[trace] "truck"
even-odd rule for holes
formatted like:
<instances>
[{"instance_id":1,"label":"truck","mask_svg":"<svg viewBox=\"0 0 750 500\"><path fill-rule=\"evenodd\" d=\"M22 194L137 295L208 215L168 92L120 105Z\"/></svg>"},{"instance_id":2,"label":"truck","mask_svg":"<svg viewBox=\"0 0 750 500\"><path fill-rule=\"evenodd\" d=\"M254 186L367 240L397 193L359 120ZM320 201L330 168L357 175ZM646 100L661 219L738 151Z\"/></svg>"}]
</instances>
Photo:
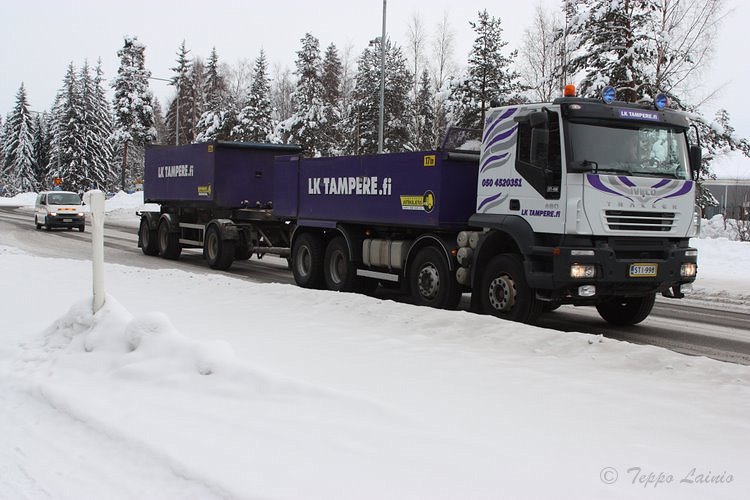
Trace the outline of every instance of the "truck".
<instances>
[{"instance_id":1,"label":"truck","mask_svg":"<svg viewBox=\"0 0 750 500\"><path fill-rule=\"evenodd\" d=\"M147 150L144 200L161 204L160 212L143 212L138 242L145 253L176 259L182 246L200 247L212 268L226 269L234 259L273 253L287 258L296 283L305 288L368 293L381 286L409 293L415 304L443 308L456 308L463 294L470 294L471 309L509 320L532 323L543 313L564 304L595 306L602 318L611 324L635 325L649 316L658 293L670 298L683 298L683 286L696 280L698 251L689 245L689 237L696 235L701 221L695 203L696 182L701 158L700 144L690 144L690 120L687 114L669 109L662 95L652 103L627 103L614 100L614 89L605 89L602 100L567 96L548 102L490 108L481 130L451 129L437 150L336 157L305 158L296 146L216 143Z\"/></svg>"}]
</instances>

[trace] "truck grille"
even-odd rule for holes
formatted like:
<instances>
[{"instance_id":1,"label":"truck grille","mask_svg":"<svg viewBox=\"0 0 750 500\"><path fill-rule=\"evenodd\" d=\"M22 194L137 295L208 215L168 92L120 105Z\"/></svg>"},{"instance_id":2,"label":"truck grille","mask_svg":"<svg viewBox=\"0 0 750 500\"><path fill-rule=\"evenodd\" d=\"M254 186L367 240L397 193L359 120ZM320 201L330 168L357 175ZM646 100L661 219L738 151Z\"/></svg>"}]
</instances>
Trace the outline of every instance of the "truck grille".
<instances>
[{"instance_id":1,"label":"truck grille","mask_svg":"<svg viewBox=\"0 0 750 500\"><path fill-rule=\"evenodd\" d=\"M673 228L675 221L675 213L671 212L647 212L633 211L605 210L605 216L606 222L610 230L615 231L638 231L661 232L669 232Z\"/></svg>"}]
</instances>

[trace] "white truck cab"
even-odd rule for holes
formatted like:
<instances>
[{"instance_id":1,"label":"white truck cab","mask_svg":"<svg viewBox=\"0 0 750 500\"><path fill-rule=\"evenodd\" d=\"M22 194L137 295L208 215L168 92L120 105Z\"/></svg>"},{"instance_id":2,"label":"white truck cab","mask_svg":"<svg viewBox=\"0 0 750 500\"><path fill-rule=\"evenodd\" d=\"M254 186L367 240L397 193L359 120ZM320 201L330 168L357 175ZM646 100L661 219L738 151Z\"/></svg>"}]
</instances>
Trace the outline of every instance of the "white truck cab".
<instances>
[{"instance_id":1,"label":"white truck cab","mask_svg":"<svg viewBox=\"0 0 750 500\"><path fill-rule=\"evenodd\" d=\"M636 324L650 313L656 292L669 297L682 297L680 286L694 281L697 269L697 250L689 247L689 238L696 235L700 219L696 215L695 182L700 162L700 146L688 144L689 116L667 108L663 95L650 105L614 101L615 90L609 87L601 100L566 97L547 103L492 108L485 120L479 166L476 212L470 219L471 226L484 228L465 274L474 288L479 288L482 309L498 316L519 321L533 320L540 310L555 308L558 304L595 305L604 319L615 324Z\"/></svg>"},{"instance_id":2,"label":"white truck cab","mask_svg":"<svg viewBox=\"0 0 750 500\"><path fill-rule=\"evenodd\" d=\"M35 209L34 222L37 229L41 229L43 225L48 231L55 227L64 227L69 229L76 228L81 232L85 232L85 215L81 198L77 193L65 191L45 191L38 194L35 204Z\"/></svg>"}]
</instances>

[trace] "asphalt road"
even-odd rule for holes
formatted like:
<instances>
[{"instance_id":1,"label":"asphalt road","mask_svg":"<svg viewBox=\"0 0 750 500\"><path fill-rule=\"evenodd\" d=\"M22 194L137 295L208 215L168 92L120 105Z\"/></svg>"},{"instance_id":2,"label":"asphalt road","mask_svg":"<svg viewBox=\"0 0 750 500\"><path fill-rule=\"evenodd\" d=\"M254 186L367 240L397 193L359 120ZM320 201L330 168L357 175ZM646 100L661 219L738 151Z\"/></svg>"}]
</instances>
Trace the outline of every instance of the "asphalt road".
<instances>
[{"instance_id":1,"label":"asphalt road","mask_svg":"<svg viewBox=\"0 0 750 500\"><path fill-rule=\"evenodd\" d=\"M658 301L651 315L641 324L630 327L616 327L603 321L594 308L565 306L544 316L538 326L563 331L574 331L601 335L613 339L662 347L686 354L705 356L724 361L750 365L750 314L713 309L711 304L664 299ZM112 263L153 269L168 267L199 273L221 273L258 282L272 282L293 284L293 278L285 260L269 256L261 260L254 257L247 261L236 261L228 271L215 271L208 268L199 250L184 250L179 261L166 261L157 257L146 257L137 246L137 229L134 224L105 223L105 261ZM91 235L88 226L86 232L55 230L51 232L35 230L32 214L26 209L0 207L0 243L17 247L33 255L89 260ZM408 302L408 297L400 297L384 291L382 296ZM468 300L466 295L461 307L468 308Z\"/></svg>"}]
</instances>

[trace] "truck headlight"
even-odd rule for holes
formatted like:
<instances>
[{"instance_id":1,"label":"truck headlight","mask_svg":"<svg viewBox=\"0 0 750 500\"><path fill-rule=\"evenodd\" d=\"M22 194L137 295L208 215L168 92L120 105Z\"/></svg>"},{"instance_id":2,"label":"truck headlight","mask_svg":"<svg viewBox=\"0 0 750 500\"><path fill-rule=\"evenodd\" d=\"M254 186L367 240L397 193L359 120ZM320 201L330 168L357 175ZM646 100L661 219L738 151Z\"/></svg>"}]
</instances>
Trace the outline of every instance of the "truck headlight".
<instances>
[{"instance_id":1,"label":"truck headlight","mask_svg":"<svg viewBox=\"0 0 750 500\"><path fill-rule=\"evenodd\" d=\"M591 264L572 264L570 270L570 274L571 278L578 279L594 278L596 275L596 266Z\"/></svg>"},{"instance_id":2,"label":"truck headlight","mask_svg":"<svg viewBox=\"0 0 750 500\"><path fill-rule=\"evenodd\" d=\"M694 263L682 263L680 273L681 273L681 277L686 278L691 278L696 276L697 272L697 265Z\"/></svg>"}]
</instances>

